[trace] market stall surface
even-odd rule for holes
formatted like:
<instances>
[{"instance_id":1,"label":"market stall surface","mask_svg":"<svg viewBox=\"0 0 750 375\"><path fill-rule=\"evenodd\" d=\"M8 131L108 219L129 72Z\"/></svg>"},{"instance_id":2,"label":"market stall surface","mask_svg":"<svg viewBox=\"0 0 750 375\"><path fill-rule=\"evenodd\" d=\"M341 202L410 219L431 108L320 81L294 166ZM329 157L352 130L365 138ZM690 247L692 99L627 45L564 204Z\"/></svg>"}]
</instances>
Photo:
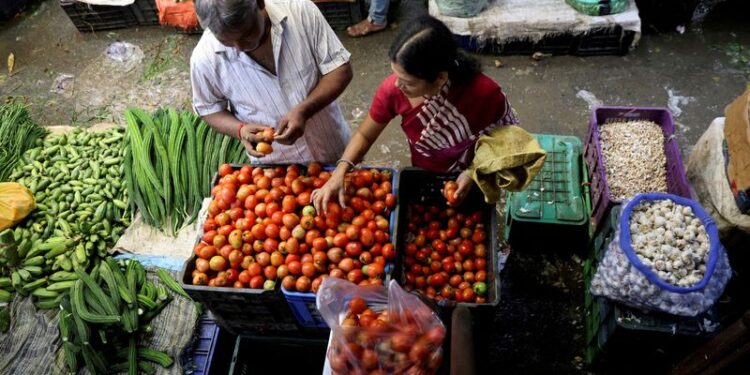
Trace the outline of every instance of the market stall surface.
<instances>
[{"instance_id":1,"label":"market stall surface","mask_svg":"<svg viewBox=\"0 0 750 375\"><path fill-rule=\"evenodd\" d=\"M637 48L625 56L594 57L542 56L538 61L527 56L479 56L486 72L502 85L519 114L522 126L531 132L585 136L593 104L670 107L677 125L677 137L685 155L714 118L723 115L724 106L742 92L750 77L750 29L741 17L750 9L740 1L729 1L718 7L699 28L690 28L683 34L676 32L654 35L643 35ZM189 56L200 36L177 33L169 28L149 27L80 34L55 0L40 1L11 22L0 26L0 57L4 63L11 52L15 62L10 74L4 67L0 74L0 94L2 100L29 103L32 116L40 123L86 126L99 122L120 122L124 109L133 106L150 110L162 106L190 107ZM490 355L490 368L507 373L579 373L586 370L583 363L584 354L581 265L586 250L565 248L564 243L532 253L512 253L503 275L502 301L496 316ZM375 89L390 70L386 52L400 22L415 14L426 12L423 2L402 0L389 30L366 38L350 40L342 31L339 35L352 54L355 78L340 100L347 119L355 128L366 114ZM367 155L368 164L401 167L409 165L407 144L395 121ZM123 63L107 57L106 48L118 40L133 45ZM654 356L668 367L671 353L656 350ZM599 367L597 373L617 372L614 360Z\"/></svg>"}]
</instances>

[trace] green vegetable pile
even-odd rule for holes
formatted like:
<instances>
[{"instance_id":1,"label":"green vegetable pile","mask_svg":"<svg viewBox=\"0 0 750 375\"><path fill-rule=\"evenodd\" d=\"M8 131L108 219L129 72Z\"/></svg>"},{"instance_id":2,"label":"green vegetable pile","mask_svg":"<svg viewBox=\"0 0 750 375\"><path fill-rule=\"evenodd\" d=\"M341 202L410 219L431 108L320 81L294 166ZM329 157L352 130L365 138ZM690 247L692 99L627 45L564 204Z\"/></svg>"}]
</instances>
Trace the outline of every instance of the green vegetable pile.
<instances>
[{"instance_id":1,"label":"green vegetable pile","mask_svg":"<svg viewBox=\"0 0 750 375\"><path fill-rule=\"evenodd\" d=\"M41 146L27 150L10 178L27 187L34 194L38 208L13 230L12 240L16 242L17 264L10 264L10 273L0 271L0 283L5 283L8 276L14 289L23 295L30 294L37 298L36 305L40 308L56 308L65 288L58 285L59 281L69 281L67 275L75 270L86 271L95 255L103 258L131 222L126 188L123 182L124 169L123 156L125 151L123 147L124 129L114 128L104 132L84 132L77 128L67 134L47 137Z\"/></svg>"},{"instance_id":2,"label":"green vegetable pile","mask_svg":"<svg viewBox=\"0 0 750 375\"><path fill-rule=\"evenodd\" d=\"M242 163L247 161L244 146L237 140L214 131L197 116L189 112L179 112L172 108L157 110L152 116L139 109L130 109L126 112L127 128L125 171L129 195L132 199L131 204L141 212L146 223L156 228L168 227L174 235L184 224L193 222L197 217L203 198L210 195L211 177L222 163Z\"/></svg>"},{"instance_id":3,"label":"green vegetable pile","mask_svg":"<svg viewBox=\"0 0 750 375\"><path fill-rule=\"evenodd\" d=\"M76 374L83 364L91 374L127 372L133 375L140 373L155 374L155 363L166 368L173 364L173 359L167 354L138 344L142 336L153 333L151 322L172 300L171 292L186 295L184 291L165 270L158 271L159 283L148 279L145 269L135 260L114 261L111 257L98 262L89 274L80 271L76 272L78 277L69 288L70 293L62 299L59 321L60 336L63 342L62 355L68 374Z\"/></svg>"},{"instance_id":4,"label":"green vegetable pile","mask_svg":"<svg viewBox=\"0 0 750 375\"><path fill-rule=\"evenodd\" d=\"M17 104L0 106L0 182L8 181L10 174L23 153L29 148L37 146L39 141L47 134L46 130L31 120L25 107Z\"/></svg>"}]
</instances>

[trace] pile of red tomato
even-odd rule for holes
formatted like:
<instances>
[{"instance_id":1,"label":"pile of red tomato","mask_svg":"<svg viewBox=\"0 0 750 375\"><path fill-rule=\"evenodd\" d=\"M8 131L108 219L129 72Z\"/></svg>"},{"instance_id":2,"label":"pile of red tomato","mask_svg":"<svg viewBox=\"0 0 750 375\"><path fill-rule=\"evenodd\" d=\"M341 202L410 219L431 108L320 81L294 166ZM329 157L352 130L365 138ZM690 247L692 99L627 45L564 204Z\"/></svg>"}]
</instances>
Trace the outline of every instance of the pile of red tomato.
<instances>
[{"instance_id":1,"label":"pile of red tomato","mask_svg":"<svg viewBox=\"0 0 750 375\"><path fill-rule=\"evenodd\" d=\"M487 238L482 213L477 211L468 214L454 208L434 205L430 206L415 204L410 207L410 212L406 245L402 250L404 254L404 286L406 290L420 290L435 300L448 299L458 302L477 303L486 303L488 292L488 253Z\"/></svg>"},{"instance_id":2,"label":"pile of red tomato","mask_svg":"<svg viewBox=\"0 0 750 375\"><path fill-rule=\"evenodd\" d=\"M385 261L396 259L395 247L390 242L388 215L395 205L390 171L358 170L347 174L346 208L335 202L329 203L326 214L316 213L311 203L311 191L320 187L330 178L330 173L322 170L320 163L310 163L303 177L299 166L266 168L247 166L236 169L226 163L219 168L220 181L212 190L213 199L208 208L208 217L203 225L203 238L195 247L195 269L192 274L193 285L228 286L239 288L273 289L279 280L287 291L316 292L323 278L330 277L345 279L360 285L383 284Z\"/></svg>"},{"instance_id":3,"label":"pile of red tomato","mask_svg":"<svg viewBox=\"0 0 750 375\"><path fill-rule=\"evenodd\" d=\"M397 314L391 314L387 311L375 311L367 306L366 300L354 297L349 304L349 308L337 334L337 339L332 341L328 353L328 358L333 374L390 374L394 373L405 374L428 374L436 372L442 360L441 348L446 334L445 327L441 324L428 324L434 321L431 316L433 312L424 304Z\"/></svg>"}]
</instances>

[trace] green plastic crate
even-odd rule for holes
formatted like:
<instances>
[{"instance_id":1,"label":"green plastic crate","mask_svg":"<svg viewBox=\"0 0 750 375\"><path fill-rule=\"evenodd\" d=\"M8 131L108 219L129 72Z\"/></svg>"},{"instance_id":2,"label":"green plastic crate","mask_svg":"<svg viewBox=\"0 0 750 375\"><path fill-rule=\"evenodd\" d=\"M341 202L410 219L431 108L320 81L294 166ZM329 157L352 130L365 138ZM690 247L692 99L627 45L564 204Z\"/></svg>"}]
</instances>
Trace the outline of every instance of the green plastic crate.
<instances>
[{"instance_id":1,"label":"green plastic crate","mask_svg":"<svg viewBox=\"0 0 750 375\"><path fill-rule=\"evenodd\" d=\"M664 341L675 336L701 338L708 339L720 331L718 312L715 307L700 315L691 318L641 310L629 307L602 297L592 296L589 291L592 279L600 262L612 241L619 222L621 206L616 204L611 210L598 230L596 236L592 239L588 258L583 264L585 322L584 326L586 343L585 358L586 363L592 364L602 352L609 349L614 338L621 342L636 342L643 340L654 342Z\"/></svg>"},{"instance_id":2,"label":"green plastic crate","mask_svg":"<svg viewBox=\"0 0 750 375\"><path fill-rule=\"evenodd\" d=\"M582 143L578 138L571 136L539 134L535 135L541 146L548 153L543 167L524 192L507 192L504 234L504 239L516 247L520 245L529 245L536 240L541 240L538 235L540 229L558 240L562 237L575 237L581 240L580 248L585 248L592 234L589 222L591 210L588 173L582 158Z\"/></svg>"}]
</instances>

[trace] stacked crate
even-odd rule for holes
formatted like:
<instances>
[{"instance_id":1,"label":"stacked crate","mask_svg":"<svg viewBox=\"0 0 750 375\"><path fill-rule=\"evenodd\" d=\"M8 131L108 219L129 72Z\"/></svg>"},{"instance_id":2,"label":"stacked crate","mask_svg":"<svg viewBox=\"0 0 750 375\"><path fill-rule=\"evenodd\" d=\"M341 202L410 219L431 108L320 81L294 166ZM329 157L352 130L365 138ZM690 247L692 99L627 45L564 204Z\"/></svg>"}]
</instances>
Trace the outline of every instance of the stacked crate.
<instances>
[{"instance_id":1,"label":"stacked crate","mask_svg":"<svg viewBox=\"0 0 750 375\"><path fill-rule=\"evenodd\" d=\"M579 139L571 136L551 135L536 135L541 147L547 151L547 156L541 171L536 175L527 189L521 192L507 194L504 237L514 249L523 250L536 249L557 246L562 243L573 249L585 248L590 236L589 218L590 208L587 171L582 162L582 145ZM543 237L538 235L545 232Z\"/></svg>"}]
</instances>

